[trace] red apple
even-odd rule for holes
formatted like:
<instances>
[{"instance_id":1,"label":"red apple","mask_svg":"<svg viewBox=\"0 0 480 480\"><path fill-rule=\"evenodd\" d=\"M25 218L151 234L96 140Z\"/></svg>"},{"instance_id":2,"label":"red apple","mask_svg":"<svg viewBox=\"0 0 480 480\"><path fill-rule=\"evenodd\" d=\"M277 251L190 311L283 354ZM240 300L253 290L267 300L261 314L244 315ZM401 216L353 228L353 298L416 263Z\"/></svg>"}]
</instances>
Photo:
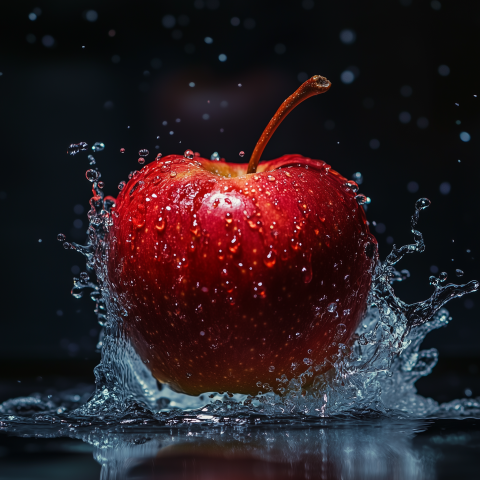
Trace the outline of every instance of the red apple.
<instances>
[{"instance_id":1,"label":"red apple","mask_svg":"<svg viewBox=\"0 0 480 480\"><path fill-rule=\"evenodd\" d=\"M249 164L231 164L194 157L192 152L159 158L146 166L128 182L117 198L113 213L113 224L107 236L108 286L126 313L124 327L136 350L149 367L154 377L178 391L194 395L208 391L222 391L255 394L266 384L277 390L280 385L277 379L284 375L289 379L322 362L338 350L338 342L347 343L364 314L376 255L376 241L369 231L364 211L356 198L356 187L322 161L291 154L256 166L266 142L284 116L304 98L328 90L330 82L316 75L284 102L262 136Z\"/></svg>"}]
</instances>

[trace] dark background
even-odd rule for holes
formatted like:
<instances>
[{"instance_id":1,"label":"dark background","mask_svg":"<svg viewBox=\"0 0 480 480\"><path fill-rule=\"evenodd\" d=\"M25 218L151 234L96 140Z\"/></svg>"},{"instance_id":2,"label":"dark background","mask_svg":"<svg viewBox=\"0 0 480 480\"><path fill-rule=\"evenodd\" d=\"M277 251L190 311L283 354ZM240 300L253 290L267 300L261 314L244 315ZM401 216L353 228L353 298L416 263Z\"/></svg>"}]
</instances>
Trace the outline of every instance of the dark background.
<instances>
[{"instance_id":1,"label":"dark background","mask_svg":"<svg viewBox=\"0 0 480 480\"><path fill-rule=\"evenodd\" d=\"M407 303L427 298L432 291L427 278L433 273L446 270L452 282L479 278L479 218L478 205L480 136L479 59L480 3L469 0L272 1L268 0L82 1L39 0L0 3L0 91L1 173L0 177L1 279L0 377L10 386L25 378L75 376L92 380L91 370L99 358L94 349L99 330L89 298L77 300L70 296L73 275L84 269L84 260L76 253L64 250L55 237L61 231L71 241L84 242L90 185L84 176L89 164L87 154L94 155L108 194L116 195L118 183L137 167L138 149L149 148L151 161L157 153L180 153L189 148L208 158L215 150L228 161L237 162L242 149L247 161L264 127L282 101L312 74L322 74L334 83L330 91L299 106L280 127L264 153L266 160L291 152L325 160L347 177L360 170L364 177L360 191L373 199L367 213L384 259L394 242L398 245L413 241L408 224L416 198L430 197L433 206L422 214L419 228L425 235L426 253L408 256L398 267L410 269L412 277L396 290ZM453 321L447 328L431 333L424 346L438 348L441 359L427 391L443 400L442 392L451 387L456 395L480 395L479 375L480 299L477 293L449 303ZM89 152L66 156L69 143L87 141ZM105 150L94 154L90 148L96 142L105 142ZM466 272L462 280L455 277L456 268Z\"/></svg>"}]
</instances>

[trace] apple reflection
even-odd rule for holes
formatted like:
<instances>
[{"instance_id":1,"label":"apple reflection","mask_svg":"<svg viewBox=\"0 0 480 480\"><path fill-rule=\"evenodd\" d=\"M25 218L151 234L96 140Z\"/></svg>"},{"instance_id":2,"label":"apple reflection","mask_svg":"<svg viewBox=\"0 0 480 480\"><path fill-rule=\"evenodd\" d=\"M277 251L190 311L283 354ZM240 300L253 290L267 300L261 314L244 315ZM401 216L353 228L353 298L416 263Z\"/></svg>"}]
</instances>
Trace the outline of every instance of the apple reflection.
<instances>
[{"instance_id":1,"label":"apple reflection","mask_svg":"<svg viewBox=\"0 0 480 480\"><path fill-rule=\"evenodd\" d=\"M94 457L102 465L101 480L206 479L213 480L226 478L235 480L278 479L400 479L420 480L436 478L435 455L429 447L414 447L413 440L416 433L425 430L427 424L414 421L359 421L353 424L349 421L341 422L337 421L327 421L321 426L295 428L290 426L241 428L229 427L209 428L194 426L189 429L171 429L160 433L90 434L84 439L95 446Z\"/></svg>"}]
</instances>

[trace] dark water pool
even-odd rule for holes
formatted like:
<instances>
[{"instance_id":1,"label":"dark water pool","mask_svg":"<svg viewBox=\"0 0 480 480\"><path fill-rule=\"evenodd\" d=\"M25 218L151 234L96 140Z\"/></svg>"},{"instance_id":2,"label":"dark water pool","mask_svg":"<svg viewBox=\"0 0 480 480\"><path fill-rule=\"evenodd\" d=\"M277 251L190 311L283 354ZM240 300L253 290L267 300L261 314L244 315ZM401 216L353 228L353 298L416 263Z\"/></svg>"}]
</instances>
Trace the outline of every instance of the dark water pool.
<instances>
[{"instance_id":1,"label":"dark water pool","mask_svg":"<svg viewBox=\"0 0 480 480\"><path fill-rule=\"evenodd\" d=\"M220 425L208 428L196 425L170 427L135 426L131 428L117 425L71 432L72 438L40 438L55 434L50 430L31 428L16 432L1 432L0 437L0 480L65 479L139 480L148 479L351 479L461 479L480 478L480 419L448 420L339 419L327 419L307 425L293 427L286 424L240 427Z\"/></svg>"}]
</instances>

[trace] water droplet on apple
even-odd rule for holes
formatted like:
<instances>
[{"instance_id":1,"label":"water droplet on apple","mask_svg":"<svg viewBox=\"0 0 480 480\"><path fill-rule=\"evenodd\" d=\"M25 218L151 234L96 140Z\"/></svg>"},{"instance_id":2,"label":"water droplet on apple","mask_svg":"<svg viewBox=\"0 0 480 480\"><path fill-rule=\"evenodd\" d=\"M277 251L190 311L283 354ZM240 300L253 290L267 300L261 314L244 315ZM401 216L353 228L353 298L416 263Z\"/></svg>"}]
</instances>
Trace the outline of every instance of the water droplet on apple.
<instances>
[{"instance_id":1,"label":"water droplet on apple","mask_svg":"<svg viewBox=\"0 0 480 480\"><path fill-rule=\"evenodd\" d=\"M201 233L201 231L200 227L195 220L193 225L190 230L192 234L196 236L196 237L200 237Z\"/></svg>"},{"instance_id":2,"label":"water droplet on apple","mask_svg":"<svg viewBox=\"0 0 480 480\"><path fill-rule=\"evenodd\" d=\"M239 240L235 235L232 240L230 242L228 247L230 252L235 255L238 251L240 247L240 242Z\"/></svg>"},{"instance_id":3,"label":"water droplet on apple","mask_svg":"<svg viewBox=\"0 0 480 480\"><path fill-rule=\"evenodd\" d=\"M106 145L102 142L94 142L96 143L92 146L92 150L95 152L100 152L104 150L105 146ZM85 145L86 147L86 144Z\"/></svg>"},{"instance_id":4,"label":"water droplet on apple","mask_svg":"<svg viewBox=\"0 0 480 480\"><path fill-rule=\"evenodd\" d=\"M149 150L145 149L141 149L138 153L140 157L145 157L149 155Z\"/></svg>"},{"instance_id":5,"label":"water droplet on apple","mask_svg":"<svg viewBox=\"0 0 480 480\"><path fill-rule=\"evenodd\" d=\"M229 212L228 211L225 215L226 219L226 226L229 226L233 221L232 214Z\"/></svg>"},{"instance_id":6,"label":"water droplet on apple","mask_svg":"<svg viewBox=\"0 0 480 480\"><path fill-rule=\"evenodd\" d=\"M355 193L357 193L359 189L359 187L357 183L352 180L345 182L344 186L349 189Z\"/></svg>"},{"instance_id":7,"label":"water droplet on apple","mask_svg":"<svg viewBox=\"0 0 480 480\"><path fill-rule=\"evenodd\" d=\"M192 374L187 372L186 375L187 378L189 378L193 375Z\"/></svg>"},{"instance_id":8,"label":"water droplet on apple","mask_svg":"<svg viewBox=\"0 0 480 480\"><path fill-rule=\"evenodd\" d=\"M165 228L166 224L165 220L163 217L159 217L155 224L155 229L159 232L163 232Z\"/></svg>"},{"instance_id":9,"label":"water droplet on apple","mask_svg":"<svg viewBox=\"0 0 480 480\"><path fill-rule=\"evenodd\" d=\"M457 277L461 277L465 274L464 273L462 270L458 269L456 269L456 275Z\"/></svg>"},{"instance_id":10,"label":"water droplet on apple","mask_svg":"<svg viewBox=\"0 0 480 480\"><path fill-rule=\"evenodd\" d=\"M267 177L270 182L275 182L276 180L277 179L273 176L271 175L267 175L269 176Z\"/></svg>"},{"instance_id":11,"label":"water droplet on apple","mask_svg":"<svg viewBox=\"0 0 480 480\"><path fill-rule=\"evenodd\" d=\"M367 202L367 198L366 196L362 194L359 194L355 196L355 199L359 205L362 205L366 203Z\"/></svg>"},{"instance_id":12,"label":"water droplet on apple","mask_svg":"<svg viewBox=\"0 0 480 480\"><path fill-rule=\"evenodd\" d=\"M143 165L145 162L145 158L141 157L138 159L138 163L141 165Z\"/></svg>"},{"instance_id":13,"label":"water droplet on apple","mask_svg":"<svg viewBox=\"0 0 480 480\"><path fill-rule=\"evenodd\" d=\"M232 297L228 297L228 299L227 299L229 304L232 306L236 305L235 304L235 299Z\"/></svg>"},{"instance_id":14,"label":"water droplet on apple","mask_svg":"<svg viewBox=\"0 0 480 480\"><path fill-rule=\"evenodd\" d=\"M121 148L120 151L120 153L125 153L125 148Z\"/></svg>"},{"instance_id":15,"label":"water droplet on apple","mask_svg":"<svg viewBox=\"0 0 480 480\"><path fill-rule=\"evenodd\" d=\"M132 220L136 228L142 228L145 224L146 209L145 205L141 203L137 205L137 209L135 213L134 217L132 217Z\"/></svg>"},{"instance_id":16,"label":"water droplet on apple","mask_svg":"<svg viewBox=\"0 0 480 480\"><path fill-rule=\"evenodd\" d=\"M121 181L118 185L118 189L121 190L123 190L124 186L125 188L126 183L125 181Z\"/></svg>"},{"instance_id":17,"label":"water droplet on apple","mask_svg":"<svg viewBox=\"0 0 480 480\"><path fill-rule=\"evenodd\" d=\"M61 242L64 242L66 238L66 237L63 233L59 233L57 236L57 240Z\"/></svg>"},{"instance_id":18,"label":"water droplet on apple","mask_svg":"<svg viewBox=\"0 0 480 480\"><path fill-rule=\"evenodd\" d=\"M253 230L257 229L258 227L257 223L253 220L252 219L248 219L247 222L250 228Z\"/></svg>"},{"instance_id":19,"label":"water droplet on apple","mask_svg":"<svg viewBox=\"0 0 480 480\"><path fill-rule=\"evenodd\" d=\"M194 152L191 150L187 149L184 153L184 157L191 160L192 159L194 158Z\"/></svg>"},{"instance_id":20,"label":"water droplet on apple","mask_svg":"<svg viewBox=\"0 0 480 480\"><path fill-rule=\"evenodd\" d=\"M274 372L275 371L275 367L274 366L270 366L268 370L270 371L268 372Z\"/></svg>"},{"instance_id":21,"label":"water droplet on apple","mask_svg":"<svg viewBox=\"0 0 480 480\"><path fill-rule=\"evenodd\" d=\"M258 181L259 179L258 175L254 175L254 177L253 177L255 181Z\"/></svg>"},{"instance_id":22,"label":"water droplet on apple","mask_svg":"<svg viewBox=\"0 0 480 480\"><path fill-rule=\"evenodd\" d=\"M161 167L160 166L160 171L164 173L166 173L170 171L171 170L171 166L168 164L166 164Z\"/></svg>"},{"instance_id":23,"label":"water droplet on apple","mask_svg":"<svg viewBox=\"0 0 480 480\"><path fill-rule=\"evenodd\" d=\"M338 335L342 335L346 333L347 329L346 325L342 323L339 323L336 328L336 332Z\"/></svg>"},{"instance_id":24,"label":"water droplet on apple","mask_svg":"<svg viewBox=\"0 0 480 480\"><path fill-rule=\"evenodd\" d=\"M220 160L220 156L218 152L214 152L214 154L213 152L210 158L213 161L218 161Z\"/></svg>"},{"instance_id":25,"label":"water droplet on apple","mask_svg":"<svg viewBox=\"0 0 480 480\"><path fill-rule=\"evenodd\" d=\"M335 312L337 308L337 304L334 302L330 303L327 307L327 310L330 312Z\"/></svg>"},{"instance_id":26,"label":"water droplet on apple","mask_svg":"<svg viewBox=\"0 0 480 480\"><path fill-rule=\"evenodd\" d=\"M297 251L301 248L301 244L297 239L293 238L291 238L290 243L291 248L295 251Z\"/></svg>"},{"instance_id":27,"label":"water droplet on apple","mask_svg":"<svg viewBox=\"0 0 480 480\"><path fill-rule=\"evenodd\" d=\"M308 265L302 268L303 278L304 283L307 284L311 282L313 275L311 264L309 263Z\"/></svg>"},{"instance_id":28,"label":"water droplet on apple","mask_svg":"<svg viewBox=\"0 0 480 480\"><path fill-rule=\"evenodd\" d=\"M266 292L266 288L259 282L257 287L256 288L256 292L259 297L263 299L265 299L267 295Z\"/></svg>"},{"instance_id":29,"label":"water droplet on apple","mask_svg":"<svg viewBox=\"0 0 480 480\"><path fill-rule=\"evenodd\" d=\"M240 151L239 154L239 156L243 158L245 154L245 152L244 151Z\"/></svg>"},{"instance_id":30,"label":"water droplet on apple","mask_svg":"<svg viewBox=\"0 0 480 480\"><path fill-rule=\"evenodd\" d=\"M221 261L223 261L225 257L225 255L222 249L219 249L217 255L218 259Z\"/></svg>"},{"instance_id":31,"label":"water droplet on apple","mask_svg":"<svg viewBox=\"0 0 480 480\"><path fill-rule=\"evenodd\" d=\"M276 253L272 250L270 250L264 259L264 263L268 268L272 268L275 265L276 261Z\"/></svg>"},{"instance_id":32,"label":"water droplet on apple","mask_svg":"<svg viewBox=\"0 0 480 480\"><path fill-rule=\"evenodd\" d=\"M172 177L172 178L176 176L177 174L177 172L173 171L170 173L170 177Z\"/></svg>"},{"instance_id":33,"label":"water droplet on apple","mask_svg":"<svg viewBox=\"0 0 480 480\"><path fill-rule=\"evenodd\" d=\"M92 169L90 169L86 171L86 177L90 182L94 182L100 177L100 173L96 170Z\"/></svg>"}]
</instances>

